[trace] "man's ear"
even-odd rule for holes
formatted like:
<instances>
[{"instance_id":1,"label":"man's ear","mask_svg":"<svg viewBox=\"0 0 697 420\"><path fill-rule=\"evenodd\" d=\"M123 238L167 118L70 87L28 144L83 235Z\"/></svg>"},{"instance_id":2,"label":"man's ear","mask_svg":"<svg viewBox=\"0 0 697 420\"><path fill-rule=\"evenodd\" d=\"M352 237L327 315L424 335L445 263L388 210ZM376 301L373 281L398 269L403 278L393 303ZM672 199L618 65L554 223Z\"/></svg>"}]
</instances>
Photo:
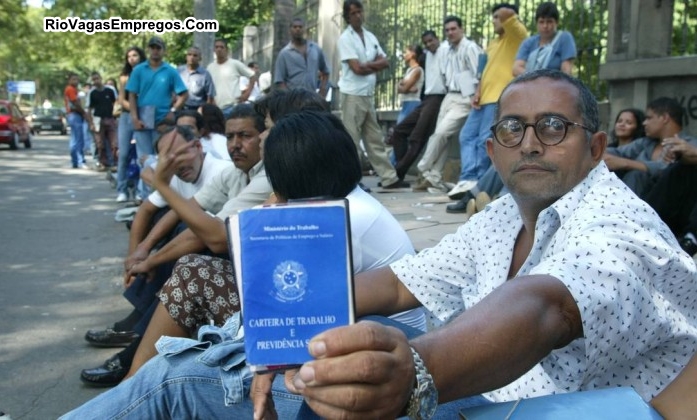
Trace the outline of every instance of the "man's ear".
<instances>
[{"instance_id":1,"label":"man's ear","mask_svg":"<svg viewBox=\"0 0 697 420\"><path fill-rule=\"evenodd\" d=\"M594 161L594 162L598 162L602 159L607 147L607 133L600 131L595 133L591 136L590 143L591 155Z\"/></svg>"},{"instance_id":2,"label":"man's ear","mask_svg":"<svg viewBox=\"0 0 697 420\"><path fill-rule=\"evenodd\" d=\"M494 145L494 139L489 137L486 141L486 151L488 156L493 163L494 161L494 151L493 153Z\"/></svg>"}]
</instances>

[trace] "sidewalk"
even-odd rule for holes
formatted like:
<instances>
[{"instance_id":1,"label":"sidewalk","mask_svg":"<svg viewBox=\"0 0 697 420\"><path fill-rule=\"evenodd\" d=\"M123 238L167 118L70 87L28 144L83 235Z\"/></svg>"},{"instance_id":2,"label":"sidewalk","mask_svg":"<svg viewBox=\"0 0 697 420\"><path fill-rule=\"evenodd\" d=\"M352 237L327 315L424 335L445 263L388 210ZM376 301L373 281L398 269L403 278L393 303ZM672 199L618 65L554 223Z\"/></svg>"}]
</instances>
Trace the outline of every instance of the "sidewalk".
<instances>
[{"instance_id":1,"label":"sidewalk","mask_svg":"<svg viewBox=\"0 0 697 420\"><path fill-rule=\"evenodd\" d=\"M454 233L460 225L466 221L468 216L464 214L454 214L446 213L445 208L448 203L453 203L445 193L436 195L426 192L413 192L410 188L394 190L384 190L377 187L378 177L370 176L363 178L363 183L372 189L372 195L380 201L394 216L408 233L414 247L418 251L433 246L449 233Z\"/></svg>"},{"instance_id":2,"label":"sidewalk","mask_svg":"<svg viewBox=\"0 0 697 420\"><path fill-rule=\"evenodd\" d=\"M129 305L122 297L122 264L127 248L128 232L124 224L113 221L115 212L126 206L115 202L116 193L100 172L70 169L67 136L35 136L33 149L13 151L0 147L0 213L4 218L0 228L3 245L0 261L0 411L7 413L15 420L56 418L104 391L83 386L79 379L80 369L97 366L120 349L93 349L84 340L84 332L91 328L103 328L129 313ZM384 192L376 186L378 177L365 177L363 181L403 225L417 250L432 246L445 235L455 231L466 216L445 213L448 196L413 192L409 189Z\"/></svg>"}]
</instances>

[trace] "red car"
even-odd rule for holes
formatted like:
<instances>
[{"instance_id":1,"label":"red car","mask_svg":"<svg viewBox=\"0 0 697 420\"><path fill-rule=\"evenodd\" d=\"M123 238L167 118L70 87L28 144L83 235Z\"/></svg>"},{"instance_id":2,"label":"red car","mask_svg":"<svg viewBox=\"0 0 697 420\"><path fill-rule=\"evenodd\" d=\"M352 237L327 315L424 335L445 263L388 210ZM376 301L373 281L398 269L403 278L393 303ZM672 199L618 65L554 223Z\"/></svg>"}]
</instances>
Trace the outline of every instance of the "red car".
<instances>
[{"instance_id":1,"label":"red car","mask_svg":"<svg viewBox=\"0 0 697 420\"><path fill-rule=\"evenodd\" d=\"M0 143L8 144L13 151L19 147L19 143L23 143L25 148L30 148L32 138L30 125L16 104L10 101L4 100L0 100Z\"/></svg>"}]
</instances>

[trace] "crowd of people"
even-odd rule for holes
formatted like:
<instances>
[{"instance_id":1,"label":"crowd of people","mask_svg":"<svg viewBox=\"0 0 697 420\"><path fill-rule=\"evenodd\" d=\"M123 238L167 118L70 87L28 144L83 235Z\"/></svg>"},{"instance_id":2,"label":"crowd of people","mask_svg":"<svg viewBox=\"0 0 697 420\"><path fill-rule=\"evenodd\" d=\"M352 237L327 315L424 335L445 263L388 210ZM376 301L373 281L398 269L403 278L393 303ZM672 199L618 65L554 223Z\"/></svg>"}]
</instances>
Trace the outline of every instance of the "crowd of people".
<instances>
[{"instance_id":1,"label":"crowd of people","mask_svg":"<svg viewBox=\"0 0 697 420\"><path fill-rule=\"evenodd\" d=\"M90 75L94 87L83 104L78 95L79 78L72 74L64 94L71 127L71 158L74 168L84 165L84 133L93 132L101 165L116 168L118 202L128 201L131 158L138 163L136 192L141 202L130 226L128 252L124 260L124 296L134 309L107 329L87 331L85 338L94 347L125 347L98 367L82 370L81 380L89 386L114 387L61 418L396 418L456 418L460 408L545 395L628 385L669 419L694 411L695 362L688 364L697 348L697 268L691 254L697 253L697 140L683 131L683 108L672 98L656 98L645 108L619 111L610 137L600 129L597 101L587 87L572 76L576 50L572 34L558 29L559 13L553 2L542 2L535 13L538 35L529 36L515 5L501 2L490 10L496 36L484 50L466 37L459 16L444 17L442 42L433 29L424 31L420 45L408 45L402 54L407 70L398 86L402 108L388 145L378 123L374 98L377 74L390 66L378 39L363 26L364 7L360 0L343 1L345 28L339 39L341 119L331 114L326 98L331 69L319 45L305 38L303 20L291 20L290 41L277 57L271 92L258 92L259 68L231 58L225 40L215 40L215 61L204 70L198 47L188 47L185 64L176 69L164 60L166 45L157 35L148 40L148 51L129 47L117 91L105 87L98 72ZM319 197L347 198L349 206L358 323L322 333L308 344L314 360L283 375L253 373L245 364L239 295L229 256L225 217L252 206ZM433 247L416 253L403 228L362 183L362 159L367 159L386 190L411 187L404 179L414 162L420 173L413 190L448 194L456 202L446 207L449 213L470 213L464 224ZM442 179L449 137L459 136L462 169L457 184L449 185Z\"/></svg>"}]
</instances>

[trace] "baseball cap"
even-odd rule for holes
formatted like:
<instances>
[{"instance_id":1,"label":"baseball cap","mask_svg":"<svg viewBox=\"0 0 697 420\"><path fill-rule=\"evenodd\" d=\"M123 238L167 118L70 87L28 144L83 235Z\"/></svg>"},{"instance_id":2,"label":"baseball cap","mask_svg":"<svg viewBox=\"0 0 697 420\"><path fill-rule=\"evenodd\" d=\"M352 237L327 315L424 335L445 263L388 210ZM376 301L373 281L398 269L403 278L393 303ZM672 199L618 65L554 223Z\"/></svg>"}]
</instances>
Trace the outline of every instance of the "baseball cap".
<instances>
[{"instance_id":1,"label":"baseball cap","mask_svg":"<svg viewBox=\"0 0 697 420\"><path fill-rule=\"evenodd\" d=\"M152 36L148 42L148 47L155 45L159 46L160 47L163 49L165 49L165 44L163 40L160 37L156 36Z\"/></svg>"}]
</instances>

